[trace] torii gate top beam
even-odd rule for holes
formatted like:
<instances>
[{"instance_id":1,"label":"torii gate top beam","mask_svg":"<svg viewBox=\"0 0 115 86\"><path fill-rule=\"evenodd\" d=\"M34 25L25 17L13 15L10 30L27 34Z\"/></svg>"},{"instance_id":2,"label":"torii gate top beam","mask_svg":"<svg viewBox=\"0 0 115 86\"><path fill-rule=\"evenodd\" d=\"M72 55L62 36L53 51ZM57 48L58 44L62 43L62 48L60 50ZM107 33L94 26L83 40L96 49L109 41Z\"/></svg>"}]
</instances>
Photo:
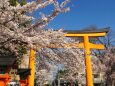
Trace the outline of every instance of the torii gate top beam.
<instances>
[{"instance_id":1,"label":"torii gate top beam","mask_svg":"<svg viewBox=\"0 0 115 86\"><path fill-rule=\"evenodd\" d=\"M93 36L91 37L95 36L99 36L97 37L101 36L105 36L107 32L108 34L109 30L108 28L103 28L105 29L97 30L65 30L64 32L68 33L64 35L67 37L74 37L78 36L76 37L83 36L87 36L85 35L89 36Z\"/></svg>"},{"instance_id":2,"label":"torii gate top beam","mask_svg":"<svg viewBox=\"0 0 115 86\"><path fill-rule=\"evenodd\" d=\"M66 30L62 31L65 32L69 34L85 34L88 33L86 34L90 33L88 34L93 33L104 33L102 32L108 33L109 32L109 28L105 28L103 29L91 30Z\"/></svg>"},{"instance_id":3,"label":"torii gate top beam","mask_svg":"<svg viewBox=\"0 0 115 86\"><path fill-rule=\"evenodd\" d=\"M87 36L85 35L93 37L94 36L100 37L101 36L105 36L107 32L108 34L109 30L108 28L104 28L106 29L94 30L64 30L64 32L66 32L65 36L68 37L81 37L79 36L83 37L81 36Z\"/></svg>"}]
</instances>

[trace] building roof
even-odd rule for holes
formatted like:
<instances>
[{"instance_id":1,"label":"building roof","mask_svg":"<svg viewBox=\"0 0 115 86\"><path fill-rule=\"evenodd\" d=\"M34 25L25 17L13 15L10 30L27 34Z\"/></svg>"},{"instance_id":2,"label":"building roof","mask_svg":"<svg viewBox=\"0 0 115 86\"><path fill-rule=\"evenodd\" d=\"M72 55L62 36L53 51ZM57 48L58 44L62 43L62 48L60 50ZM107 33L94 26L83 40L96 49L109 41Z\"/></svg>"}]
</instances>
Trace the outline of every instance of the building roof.
<instances>
[{"instance_id":1,"label":"building roof","mask_svg":"<svg viewBox=\"0 0 115 86\"><path fill-rule=\"evenodd\" d=\"M16 60L16 58L14 57L0 57L0 66L9 66L13 65Z\"/></svg>"}]
</instances>

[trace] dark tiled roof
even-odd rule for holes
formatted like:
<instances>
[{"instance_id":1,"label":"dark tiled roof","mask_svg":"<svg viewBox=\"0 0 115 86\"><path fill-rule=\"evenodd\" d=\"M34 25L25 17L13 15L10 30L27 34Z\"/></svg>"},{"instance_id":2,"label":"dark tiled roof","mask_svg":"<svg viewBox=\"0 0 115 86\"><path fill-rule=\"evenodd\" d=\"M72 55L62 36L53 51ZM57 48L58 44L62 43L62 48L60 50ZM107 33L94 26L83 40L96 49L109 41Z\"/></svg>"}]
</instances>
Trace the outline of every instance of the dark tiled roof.
<instances>
[{"instance_id":1,"label":"dark tiled roof","mask_svg":"<svg viewBox=\"0 0 115 86\"><path fill-rule=\"evenodd\" d=\"M0 55L0 66L8 66L13 65L16 60L16 58L14 57L1 57Z\"/></svg>"}]
</instances>

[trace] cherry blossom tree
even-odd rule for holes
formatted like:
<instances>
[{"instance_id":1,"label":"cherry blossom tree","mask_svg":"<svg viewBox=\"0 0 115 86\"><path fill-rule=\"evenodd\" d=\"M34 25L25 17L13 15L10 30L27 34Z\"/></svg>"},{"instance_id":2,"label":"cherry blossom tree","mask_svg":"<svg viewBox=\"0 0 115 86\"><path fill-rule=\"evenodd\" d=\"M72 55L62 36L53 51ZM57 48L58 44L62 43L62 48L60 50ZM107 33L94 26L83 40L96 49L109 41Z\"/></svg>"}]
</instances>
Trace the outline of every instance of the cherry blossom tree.
<instances>
[{"instance_id":1,"label":"cherry blossom tree","mask_svg":"<svg viewBox=\"0 0 115 86\"><path fill-rule=\"evenodd\" d=\"M27 61L27 60L29 53L29 49L32 48L41 54L42 54L43 58L40 59L42 59L40 63L40 61L36 59L36 78L39 78L38 80L43 80L42 75L40 79L39 77L38 76L43 74L40 74L41 71L46 71L47 73L49 68L48 68L44 60L46 60L53 63L58 64L60 63L65 65L66 70L68 70L67 75L65 78L69 79L69 78L74 80L77 79L84 82L79 82L85 84L85 81L83 81L85 79L85 77L81 78L82 77L78 75L81 73L81 74L85 74L85 72L84 55L83 51L74 47L68 47L68 48L64 46L65 43L69 43L73 42L74 43L78 43L78 40L77 42L73 39L65 39L64 34L65 34L62 29L55 31L52 29L45 30L45 28L51 20L53 20L57 15L61 13L65 13L71 9L68 7L66 7L66 4L70 1L68 0L64 0L60 3L59 4L58 0L34 0L30 2L26 2L22 4L20 1L16 0L0 0L0 57L13 57L11 56L18 58L18 61L22 63L21 64L26 63L24 60ZM49 5L54 5L54 9L51 13L51 14L46 15L46 14L40 12L40 18L36 20L31 14L35 12L35 11L46 7ZM48 47L49 44L56 44L63 47L60 49L53 49ZM98 68L94 62L93 67L95 72L101 71L104 68L101 66L99 67ZM36 22L34 23L30 23L35 20ZM22 60L24 61L22 62L19 60ZM95 59L95 60L99 62L99 61ZM27 64L25 64L26 66L27 68ZM26 14L27 12L27 16Z\"/></svg>"}]
</instances>

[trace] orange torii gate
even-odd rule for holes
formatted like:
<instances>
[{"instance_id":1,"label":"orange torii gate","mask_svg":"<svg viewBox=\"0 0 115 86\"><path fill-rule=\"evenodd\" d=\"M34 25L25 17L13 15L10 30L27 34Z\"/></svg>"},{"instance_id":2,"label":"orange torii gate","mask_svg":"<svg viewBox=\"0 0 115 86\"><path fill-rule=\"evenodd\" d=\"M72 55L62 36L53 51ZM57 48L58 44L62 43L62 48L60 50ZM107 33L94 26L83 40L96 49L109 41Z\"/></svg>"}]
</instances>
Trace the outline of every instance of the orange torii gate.
<instances>
[{"instance_id":1,"label":"orange torii gate","mask_svg":"<svg viewBox=\"0 0 115 86\"><path fill-rule=\"evenodd\" d=\"M106 35L106 33L110 30L106 29L101 30L89 31L84 30L70 31L63 31L67 33L63 36L68 37L82 37L83 41L84 40L82 43L76 44L65 44L65 47L69 47L74 46L78 48L83 48L85 51L85 58L86 72L86 76L87 86L93 86L93 82L92 69L91 62L90 53L90 49L104 49L104 45L102 44L94 44L89 42L90 37L101 37ZM28 86L34 86L34 79L35 73L34 75L35 71L35 54L36 52L32 49L30 49L30 55L29 68L31 69L30 73L32 74L30 76L29 74L28 81ZM52 44L51 44L46 47L53 48L64 48L58 45Z\"/></svg>"}]
</instances>

